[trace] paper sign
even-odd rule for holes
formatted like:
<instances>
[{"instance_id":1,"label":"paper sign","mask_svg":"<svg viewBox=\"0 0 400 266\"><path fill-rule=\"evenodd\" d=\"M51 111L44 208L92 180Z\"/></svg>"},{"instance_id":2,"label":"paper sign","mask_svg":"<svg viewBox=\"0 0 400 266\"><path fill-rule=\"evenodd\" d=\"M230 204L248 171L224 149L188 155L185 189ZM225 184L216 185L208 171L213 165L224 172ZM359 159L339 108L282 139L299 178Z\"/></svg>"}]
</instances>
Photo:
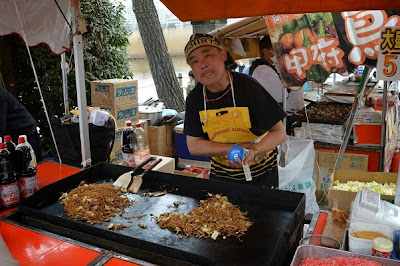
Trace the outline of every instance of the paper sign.
<instances>
[{"instance_id":1,"label":"paper sign","mask_svg":"<svg viewBox=\"0 0 400 266\"><path fill-rule=\"evenodd\" d=\"M400 78L400 27L381 27L380 44L380 52L378 56L377 67L377 79L382 80L392 81L399 80Z\"/></svg>"}]
</instances>

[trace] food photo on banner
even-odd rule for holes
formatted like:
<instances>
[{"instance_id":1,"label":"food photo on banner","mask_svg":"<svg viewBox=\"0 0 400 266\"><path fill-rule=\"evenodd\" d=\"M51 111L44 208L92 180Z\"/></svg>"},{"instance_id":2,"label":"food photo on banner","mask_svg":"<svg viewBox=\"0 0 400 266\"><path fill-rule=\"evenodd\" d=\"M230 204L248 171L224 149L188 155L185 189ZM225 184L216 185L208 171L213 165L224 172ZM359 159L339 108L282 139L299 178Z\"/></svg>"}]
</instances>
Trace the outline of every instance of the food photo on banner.
<instances>
[{"instance_id":1,"label":"food photo on banner","mask_svg":"<svg viewBox=\"0 0 400 266\"><path fill-rule=\"evenodd\" d=\"M365 11L359 11L328 13L290 14L283 14L266 16L266 22L276 58L279 63L278 67L285 87L297 87L309 80L316 82L324 82L329 75L334 72L339 74L352 73L357 66L362 65L375 66L380 48L380 28L387 26L400 26L400 10L385 11L381 10Z\"/></svg>"},{"instance_id":2,"label":"food photo on banner","mask_svg":"<svg viewBox=\"0 0 400 266\"><path fill-rule=\"evenodd\" d=\"M347 72L343 62L344 52L339 46L338 34L335 27L331 13L311 13L309 14L284 14L269 16L265 17L275 55L278 59L281 76L285 87L293 87L300 86L307 81L322 82L333 72L342 73Z\"/></svg>"}]
</instances>

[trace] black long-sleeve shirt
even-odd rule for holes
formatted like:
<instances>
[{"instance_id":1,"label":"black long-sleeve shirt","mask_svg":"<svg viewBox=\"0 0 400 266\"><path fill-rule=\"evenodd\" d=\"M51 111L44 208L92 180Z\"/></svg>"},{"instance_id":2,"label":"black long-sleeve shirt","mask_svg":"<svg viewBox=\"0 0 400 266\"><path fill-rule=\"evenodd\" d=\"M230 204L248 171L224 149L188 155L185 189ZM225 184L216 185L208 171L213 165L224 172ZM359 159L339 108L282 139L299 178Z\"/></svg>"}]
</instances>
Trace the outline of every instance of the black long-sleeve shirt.
<instances>
[{"instance_id":1,"label":"black long-sleeve shirt","mask_svg":"<svg viewBox=\"0 0 400 266\"><path fill-rule=\"evenodd\" d=\"M35 120L25 107L10 93L4 89L0 86L0 137L4 137L4 135L29 135L36 131L37 124Z\"/></svg>"}]
</instances>

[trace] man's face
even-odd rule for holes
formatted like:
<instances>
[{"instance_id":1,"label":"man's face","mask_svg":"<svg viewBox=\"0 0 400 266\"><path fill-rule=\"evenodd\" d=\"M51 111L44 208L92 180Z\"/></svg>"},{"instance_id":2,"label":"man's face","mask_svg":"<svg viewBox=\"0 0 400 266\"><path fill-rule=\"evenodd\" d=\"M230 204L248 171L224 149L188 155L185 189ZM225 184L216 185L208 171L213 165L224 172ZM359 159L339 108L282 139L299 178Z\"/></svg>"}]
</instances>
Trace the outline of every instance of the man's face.
<instances>
[{"instance_id":1,"label":"man's face","mask_svg":"<svg viewBox=\"0 0 400 266\"><path fill-rule=\"evenodd\" d=\"M225 71L225 67L224 63L227 58L227 51L222 51L217 48L210 46L203 46L191 52L188 58L188 62L191 67L195 77L197 81L204 85L209 86L220 83L223 78Z\"/></svg>"}]
</instances>

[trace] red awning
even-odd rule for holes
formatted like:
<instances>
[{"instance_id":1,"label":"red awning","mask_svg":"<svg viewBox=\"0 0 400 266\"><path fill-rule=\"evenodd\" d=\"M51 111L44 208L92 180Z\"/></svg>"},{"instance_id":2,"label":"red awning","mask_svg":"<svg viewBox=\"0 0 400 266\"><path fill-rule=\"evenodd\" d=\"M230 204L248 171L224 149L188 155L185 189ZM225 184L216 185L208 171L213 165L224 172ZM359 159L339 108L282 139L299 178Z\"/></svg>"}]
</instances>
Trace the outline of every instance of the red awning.
<instances>
[{"instance_id":1,"label":"red awning","mask_svg":"<svg viewBox=\"0 0 400 266\"><path fill-rule=\"evenodd\" d=\"M266 0L248 0L244 1L234 0L215 0L211 1L199 0L191 0L183 2L180 0L161 0L168 9L173 13L182 21L191 21L210 20L232 18L247 17L278 14L292 14L301 13L324 12L352 11L359 10L391 10L400 9L400 1L396 0L342 0L338 1L330 0Z\"/></svg>"}]
</instances>

